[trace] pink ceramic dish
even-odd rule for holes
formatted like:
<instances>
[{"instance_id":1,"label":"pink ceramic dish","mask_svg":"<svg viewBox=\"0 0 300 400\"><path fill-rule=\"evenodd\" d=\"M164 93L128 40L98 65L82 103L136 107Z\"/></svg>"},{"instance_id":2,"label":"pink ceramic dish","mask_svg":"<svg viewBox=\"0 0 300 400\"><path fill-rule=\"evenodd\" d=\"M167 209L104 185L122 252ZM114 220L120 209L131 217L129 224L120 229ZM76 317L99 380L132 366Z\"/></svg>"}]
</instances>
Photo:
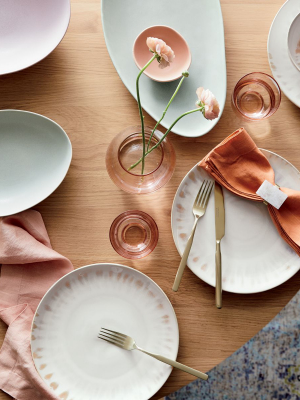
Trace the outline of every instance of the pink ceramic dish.
<instances>
[{"instance_id":1,"label":"pink ceramic dish","mask_svg":"<svg viewBox=\"0 0 300 400\"><path fill-rule=\"evenodd\" d=\"M175 59L169 66L163 69L160 68L158 63L155 59L145 71L144 74L156 81L161 82L168 82L176 80L182 76L182 72L188 69L191 63L191 55L189 47L184 38L175 30L167 26L152 26L141 32L134 42L133 51L134 60L140 69L149 61L152 55L147 46L146 41L148 37L155 37L161 39L166 42L167 45L171 47L175 54Z\"/></svg>"},{"instance_id":2,"label":"pink ceramic dish","mask_svg":"<svg viewBox=\"0 0 300 400\"><path fill-rule=\"evenodd\" d=\"M60 42L64 36L68 27L70 18L70 0L6 0L1 1L0 24L0 75L16 72L28 67L42 60L52 52Z\"/></svg>"}]
</instances>

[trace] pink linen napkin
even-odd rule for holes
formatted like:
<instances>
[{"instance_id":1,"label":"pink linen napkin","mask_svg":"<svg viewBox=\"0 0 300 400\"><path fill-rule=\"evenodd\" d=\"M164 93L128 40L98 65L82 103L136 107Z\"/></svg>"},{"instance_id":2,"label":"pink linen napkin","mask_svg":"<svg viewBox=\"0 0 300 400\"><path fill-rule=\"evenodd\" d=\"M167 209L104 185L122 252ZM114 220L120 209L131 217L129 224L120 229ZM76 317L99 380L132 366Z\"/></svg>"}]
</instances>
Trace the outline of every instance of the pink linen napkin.
<instances>
[{"instance_id":1,"label":"pink linen napkin","mask_svg":"<svg viewBox=\"0 0 300 400\"><path fill-rule=\"evenodd\" d=\"M55 400L59 399L59 391L55 392L46 385L37 372L32 359L30 345L31 325L34 313L41 299L47 290L59 279L73 269L71 262L53 250L44 224L40 214L32 209L18 214L0 219L0 264L2 264L0 282L0 318L9 326L0 352L0 388L14 398L18 400L41 400L48 399Z\"/></svg>"}]
</instances>

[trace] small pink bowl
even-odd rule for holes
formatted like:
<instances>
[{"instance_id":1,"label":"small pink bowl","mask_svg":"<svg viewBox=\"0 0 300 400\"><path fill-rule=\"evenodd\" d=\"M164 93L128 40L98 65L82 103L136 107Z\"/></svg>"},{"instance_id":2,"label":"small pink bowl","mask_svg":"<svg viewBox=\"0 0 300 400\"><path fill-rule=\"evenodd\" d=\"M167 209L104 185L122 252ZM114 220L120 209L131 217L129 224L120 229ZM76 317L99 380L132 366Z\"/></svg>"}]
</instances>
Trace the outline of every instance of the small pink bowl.
<instances>
[{"instance_id":1,"label":"small pink bowl","mask_svg":"<svg viewBox=\"0 0 300 400\"><path fill-rule=\"evenodd\" d=\"M175 59L169 66L163 69L159 69L159 64L156 59L151 63L149 67L145 70L144 74L156 81L161 82L169 82L178 79L182 76L182 72L187 70L190 66L191 62L191 55L188 44L182 36L175 30L167 26L153 26L146 29L139 34L134 43L133 50L134 61L140 70L150 59L152 55L147 46L146 41L148 37L155 37L163 40L171 47L175 54Z\"/></svg>"}]
</instances>

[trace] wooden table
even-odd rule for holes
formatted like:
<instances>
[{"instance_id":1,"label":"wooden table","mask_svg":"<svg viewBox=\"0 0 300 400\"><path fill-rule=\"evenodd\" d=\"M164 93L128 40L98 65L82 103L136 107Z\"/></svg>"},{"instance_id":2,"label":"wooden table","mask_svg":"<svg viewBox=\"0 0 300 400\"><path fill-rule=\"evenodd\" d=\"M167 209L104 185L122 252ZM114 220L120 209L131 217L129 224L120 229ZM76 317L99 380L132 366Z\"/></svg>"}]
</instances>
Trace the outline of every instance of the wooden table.
<instances>
[{"instance_id":1,"label":"wooden table","mask_svg":"<svg viewBox=\"0 0 300 400\"><path fill-rule=\"evenodd\" d=\"M271 320L300 288L300 273L281 286L265 293L250 295L223 294L223 310L217 310L214 305L214 289L197 278L189 269L185 271L179 293L172 292L171 287L180 259L172 239L170 223L171 205L176 189L187 171L213 147L239 126L244 125L259 146L279 153L300 169L299 149L300 110L283 95L281 107L271 119L259 123L247 124L236 119L230 107L230 96L237 80L246 73L257 71L270 73L267 56L267 38L271 22L284 0L221 0L225 28L228 86L226 107L218 125L208 134L195 140L170 134L177 152L177 164L175 173L169 184L158 192L147 196L130 195L119 190L108 177L105 167L105 152L114 135L127 126L138 124L138 111L136 103L123 84L113 66L106 48L101 25L99 0L72 0L72 16L68 31L63 41L53 53L40 63L26 70L0 78L0 109L12 108L33 111L44 115L56 121L67 131L73 146L73 160L67 177L58 189L47 199L36 207L42 214L55 250L70 258L75 268L85 265L100 262L122 263L137 269L151 277L166 293L174 306L178 319L180 331L180 344L178 360L200 370L207 371L229 356ZM158 223L160 238L156 249L150 256L138 261L129 261L120 257L111 247L108 236L109 228L113 219L122 211L135 208L150 213ZM157 399L172 392L191 381L193 377L175 369L166 383L153 399ZM6 327L1 321L0 328L0 342L4 338ZM146 115L146 125L153 126L154 121ZM9 399L8 395L0 392L0 400Z\"/></svg>"}]
</instances>

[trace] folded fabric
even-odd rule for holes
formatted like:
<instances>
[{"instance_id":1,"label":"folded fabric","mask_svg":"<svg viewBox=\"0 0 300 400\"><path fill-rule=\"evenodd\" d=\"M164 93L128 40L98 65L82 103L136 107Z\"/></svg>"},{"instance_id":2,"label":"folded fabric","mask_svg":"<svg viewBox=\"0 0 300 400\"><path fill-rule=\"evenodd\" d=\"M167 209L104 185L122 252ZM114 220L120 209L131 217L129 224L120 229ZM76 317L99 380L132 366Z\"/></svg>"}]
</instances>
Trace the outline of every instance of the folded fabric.
<instances>
[{"instance_id":1,"label":"folded fabric","mask_svg":"<svg viewBox=\"0 0 300 400\"><path fill-rule=\"evenodd\" d=\"M261 202L264 200L255 193L265 180L275 185L275 177L273 169L265 156L258 148L244 128L240 128L234 132L213 149L199 164L207 172L218 182L227 189L238 196L255 201ZM268 203L268 209L271 217L280 235L295 251L300 257L300 192L287 188L280 188L288 197L281 207L278 210Z\"/></svg>"},{"instance_id":2,"label":"folded fabric","mask_svg":"<svg viewBox=\"0 0 300 400\"><path fill-rule=\"evenodd\" d=\"M14 398L18 400L40 400L49 399L54 400L59 399L60 393L48 388L35 369L31 354L30 341L32 320L35 311L41 299L47 290L59 279L73 269L71 262L53 250L41 216L37 211L29 210L18 214L0 219L0 264L2 264L0 282L0 318L9 326L0 352L0 388Z\"/></svg>"}]
</instances>

